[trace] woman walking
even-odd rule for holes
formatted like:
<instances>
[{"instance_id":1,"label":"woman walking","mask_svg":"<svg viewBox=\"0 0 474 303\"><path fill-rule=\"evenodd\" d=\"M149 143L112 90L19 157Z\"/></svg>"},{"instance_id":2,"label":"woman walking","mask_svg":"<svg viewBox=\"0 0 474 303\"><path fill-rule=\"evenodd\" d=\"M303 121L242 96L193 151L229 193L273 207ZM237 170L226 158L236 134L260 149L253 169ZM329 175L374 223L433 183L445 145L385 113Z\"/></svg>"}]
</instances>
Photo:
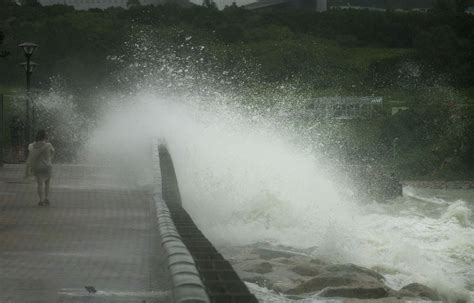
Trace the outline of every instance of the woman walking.
<instances>
[{"instance_id":1,"label":"woman walking","mask_svg":"<svg viewBox=\"0 0 474 303\"><path fill-rule=\"evenodd\" d=\"M27 161L26 176L34 175L37 183L37 189L39 200L38 205L42 206L51 204L48 199L50 187L50 181L52 173L52 159L54 156L55 151L51 143L48 142L48 136L45 130L39 130L36 135L35 142L29 144L28 149L29 152Z\"/></svg>"}]
</instances>

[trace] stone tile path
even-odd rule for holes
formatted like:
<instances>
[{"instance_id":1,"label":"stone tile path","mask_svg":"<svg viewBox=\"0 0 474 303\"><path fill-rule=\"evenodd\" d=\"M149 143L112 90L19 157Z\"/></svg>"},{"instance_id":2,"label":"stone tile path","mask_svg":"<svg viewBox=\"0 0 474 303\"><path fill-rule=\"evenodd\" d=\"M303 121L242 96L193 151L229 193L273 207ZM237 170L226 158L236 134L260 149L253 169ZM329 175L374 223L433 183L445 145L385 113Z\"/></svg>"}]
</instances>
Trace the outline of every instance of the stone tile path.
<instances>
[{"instance_id":1,"label":"stone tile path","mask_svg":"<svg viewBox=\"0 0 474 303\"><path fill-rule=\"evenodd\" d=\"M33 181L25 182L22 177L24 167L20 165L6 165L0 169L0 303L22 303L81 302L98 303L113 302L144 303L169 302L169 279L164 252L160 249L150 188L136 184L127 171L102 167L71 165L56 166L52 183L51 206L41 207L37 205L36 189ZM93 286L98 292L89 294L84 286Z\"/></svg>"}]
</instances>

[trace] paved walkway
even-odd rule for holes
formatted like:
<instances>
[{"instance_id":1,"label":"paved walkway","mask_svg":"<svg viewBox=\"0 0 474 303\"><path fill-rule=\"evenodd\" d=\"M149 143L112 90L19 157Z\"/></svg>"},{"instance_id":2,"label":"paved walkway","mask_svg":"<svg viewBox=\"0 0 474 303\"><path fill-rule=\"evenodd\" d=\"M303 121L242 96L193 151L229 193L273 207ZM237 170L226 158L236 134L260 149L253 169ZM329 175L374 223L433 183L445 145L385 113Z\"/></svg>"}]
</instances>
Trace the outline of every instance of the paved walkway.
<instances>
[{"instance_id":1,"label":"paved walkway","mask_svg":"<svg viewBox=\"0 0 474 303\"><path fill-rule=\"evenodd\" d=\"M136 183L128 172L115 169L71 165L55 167L55 174L52 184L51 207L38 207L34 182L26 183L22 180L23 165L7 165L0 169L0 303L28 303L77 302L101 303L110 302L144 303L169 302L169 280L164 253L159 246L155 212L150 189ZM92 286L98 291L89 295L84 286Z\"/></svg>"}]
</instances>

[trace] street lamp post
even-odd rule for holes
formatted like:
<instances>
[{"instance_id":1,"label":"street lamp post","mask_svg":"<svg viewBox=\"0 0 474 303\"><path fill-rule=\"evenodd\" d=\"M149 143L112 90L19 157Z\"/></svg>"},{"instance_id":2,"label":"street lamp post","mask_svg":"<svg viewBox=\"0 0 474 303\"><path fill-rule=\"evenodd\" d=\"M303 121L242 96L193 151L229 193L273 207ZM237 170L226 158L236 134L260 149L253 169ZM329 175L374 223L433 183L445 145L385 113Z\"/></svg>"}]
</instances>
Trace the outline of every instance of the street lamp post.
<instances>
[{"instance_id":1,"label":"street lamp post","mask_svg":"<svg viewBox=\"0 0 474 303\"><path fill-rule=\"evenodd\" d=\"M34 69L38 64L29 60L20 64L21 65L24 67L26 76L26 87L28 92L30 91L31 83L31 75Z\"/></svg>"},{"instance_id":2,"label":"street lamp post","mask_svg":"<svg viewBox=\"0 0 474 303\"><path fill-rule=\"evenodd\" d=\"M26 80L26 87L27 91L26 106L26 115L25 132L25 136L28 143L30 142L30 95L31 79L31 75L34 69L38 64L31 61L31 58L38 45L34 43L29 42L25 42L18 45L19 47L23 49L25 55L26 61L20 64L25 68Z\"/></svg>"}]
</instances>

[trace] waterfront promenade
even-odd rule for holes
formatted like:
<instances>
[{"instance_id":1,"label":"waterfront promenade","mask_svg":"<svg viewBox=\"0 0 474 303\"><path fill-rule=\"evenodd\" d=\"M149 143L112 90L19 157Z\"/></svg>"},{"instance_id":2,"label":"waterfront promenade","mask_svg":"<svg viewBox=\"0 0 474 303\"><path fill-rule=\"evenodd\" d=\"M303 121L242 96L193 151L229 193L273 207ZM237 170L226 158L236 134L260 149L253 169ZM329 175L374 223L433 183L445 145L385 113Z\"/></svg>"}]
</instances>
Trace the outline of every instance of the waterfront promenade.
<instances>
[{"instance_id":1,"label":"waterfront promenade","mask_svg":"<svg viewBox=\"0 0 474 303\"><path fill-rule=\"evenodd\" d=\"M135 176L129 172L114 168L73 165L56 165L52 182L51 207L38 206L34 181L25 182L22 178L24 165L6 165L0 169L0 303L28 303L75 302L104 303L112 302L147 303L170 302L170 281L165 254L160 245L156 219L156 211L152 197L152 188L137 183Z\"/></svg>"}]
</instances>

